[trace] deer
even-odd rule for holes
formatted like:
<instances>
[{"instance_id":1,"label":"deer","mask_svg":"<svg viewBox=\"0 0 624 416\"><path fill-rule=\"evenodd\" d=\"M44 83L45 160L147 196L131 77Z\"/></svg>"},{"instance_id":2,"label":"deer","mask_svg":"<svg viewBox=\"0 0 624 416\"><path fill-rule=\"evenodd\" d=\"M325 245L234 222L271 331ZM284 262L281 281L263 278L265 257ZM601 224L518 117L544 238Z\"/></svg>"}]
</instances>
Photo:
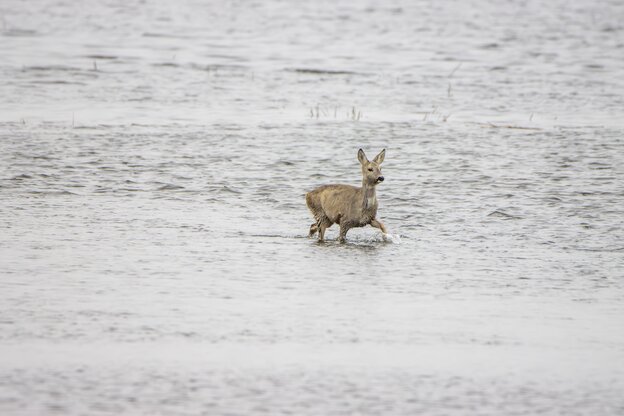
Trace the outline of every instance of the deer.
<instances>
[{"instance_id":1,"label":"deer","mask_svg":"<svg viewBox=\"0 0 624 416\"><path fill-rule=\"evenodd\" d=\"M363 150L359 148L357 156L361 165L362 179L362 187L357 187L344 184L337 184L323 185L305 194L306 203L316 221L310 226L308 238L313 238L318 231L318 241L323 243L326 229L331 227L334 223L340 225L339 238L340 243L345 243L347 232L352 228L370 225L381 230L384 239L386 241L387 231L384 225L376 218L378 206L376 195L376 186L384 180L380 166L385 157L385 148L370 162Z\"/></svg>"}]
</instances>

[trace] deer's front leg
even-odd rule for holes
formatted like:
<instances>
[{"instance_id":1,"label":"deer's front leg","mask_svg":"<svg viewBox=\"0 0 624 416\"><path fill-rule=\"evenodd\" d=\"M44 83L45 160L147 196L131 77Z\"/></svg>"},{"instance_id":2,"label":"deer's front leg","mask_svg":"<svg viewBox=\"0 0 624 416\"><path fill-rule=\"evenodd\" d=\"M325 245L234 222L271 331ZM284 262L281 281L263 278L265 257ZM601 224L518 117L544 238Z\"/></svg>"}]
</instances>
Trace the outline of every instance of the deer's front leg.
<instances>
[{"instance_id":1,"label":"deer's front leg","mask_svg":"<svg viewBox=\"0 0 624 416\"><path fill-rule=\"evenodd\" d=\"M340 227L339 240L342 244L343 243L346 241L346 235L348 231L350 228L345 224L341 224Z\"/></svg>"},{"instance_id":2,"label":"deer's front leg","mask_svg":"<svg viewBox=\"0 0 624 416\"><path fill-rule=\"evenodd\" d=\"M376 219L373 219L370 223L371 226L375 228L377 228L381 230L383 234L383 238L385 242L386 239L387 231L385 227L381 222Z\"/></svg>"}]
</instances>

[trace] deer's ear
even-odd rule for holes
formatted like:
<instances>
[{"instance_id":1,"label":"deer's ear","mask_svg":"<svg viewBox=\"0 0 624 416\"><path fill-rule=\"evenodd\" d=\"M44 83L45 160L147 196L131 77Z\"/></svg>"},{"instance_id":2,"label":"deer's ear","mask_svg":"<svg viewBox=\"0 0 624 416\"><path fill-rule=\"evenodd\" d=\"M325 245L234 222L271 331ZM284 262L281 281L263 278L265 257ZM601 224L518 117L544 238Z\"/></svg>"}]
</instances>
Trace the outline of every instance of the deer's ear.
<instances>
[{"instance_id":1,"label":"deer's ear","mask_svg":"<svg viewBox=\"0 0 624 416\"><path fill-rule=\"evenodd\" d=\"M375 163L380 164L382 163L385 157L385 149L383 149L373 160Z\"/></svg>"},{"instance_id":2,"label":"deer's ear","mask_svg":"<svg viewBox=\"0 0 624 416\"><path fill-rule=\"evenodd\" d=\"M359 148L358 153L358 159L359 161L362 165L369 162L363 150Z\"/></svg>"}]
</instances>

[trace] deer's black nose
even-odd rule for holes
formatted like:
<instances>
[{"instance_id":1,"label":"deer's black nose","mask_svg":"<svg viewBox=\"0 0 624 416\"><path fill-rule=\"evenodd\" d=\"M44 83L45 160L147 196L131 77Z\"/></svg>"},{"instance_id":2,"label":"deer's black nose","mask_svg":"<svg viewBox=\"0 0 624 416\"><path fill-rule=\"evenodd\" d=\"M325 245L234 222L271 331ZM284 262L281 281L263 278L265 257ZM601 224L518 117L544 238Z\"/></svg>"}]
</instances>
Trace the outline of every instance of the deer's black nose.
<instances>
[{"instance_id":1,"label":"deer's black nose","mask_svg":"<svg viewBox=\"0 0 624 416\"><path fill-rule=\"evenodd\" d=\"M384 181L384 177L382 176L378 177L377 180L378 182L382 182Z\"/></svg>"}]
</instances>

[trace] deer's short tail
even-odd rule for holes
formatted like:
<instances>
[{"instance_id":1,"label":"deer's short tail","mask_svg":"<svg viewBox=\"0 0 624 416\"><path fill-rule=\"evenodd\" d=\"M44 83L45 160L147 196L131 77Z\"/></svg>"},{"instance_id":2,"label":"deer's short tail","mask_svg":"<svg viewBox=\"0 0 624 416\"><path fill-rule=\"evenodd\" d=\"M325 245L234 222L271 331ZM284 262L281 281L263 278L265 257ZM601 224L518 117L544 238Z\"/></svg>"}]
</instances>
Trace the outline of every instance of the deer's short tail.
<instances>
[{"instance_id":1,"label":"deer's short tail","mask_svg":"<svg viewBox=\"0 0 624 416\"><path fill-rule=\"evenodd\" d=\"M318 193L314 191L306 193L306 203L310 211L318 223L320 221L325 218L325 216L319 200Z\"/></svg>"},{"instance_id":2,"label":"deer's short tail","mask_svg":"<svg viewBox=\"0 0 624 416\"><path fill-rule=\"evenodd\" d=\"M315 212L316 213L319 208L318 205L315 200L316 200L315 195L313 195L314 191L306 193L305 197L306 199L306 203L309 209L316 218Z\"/></svg>"}]
</instances>

